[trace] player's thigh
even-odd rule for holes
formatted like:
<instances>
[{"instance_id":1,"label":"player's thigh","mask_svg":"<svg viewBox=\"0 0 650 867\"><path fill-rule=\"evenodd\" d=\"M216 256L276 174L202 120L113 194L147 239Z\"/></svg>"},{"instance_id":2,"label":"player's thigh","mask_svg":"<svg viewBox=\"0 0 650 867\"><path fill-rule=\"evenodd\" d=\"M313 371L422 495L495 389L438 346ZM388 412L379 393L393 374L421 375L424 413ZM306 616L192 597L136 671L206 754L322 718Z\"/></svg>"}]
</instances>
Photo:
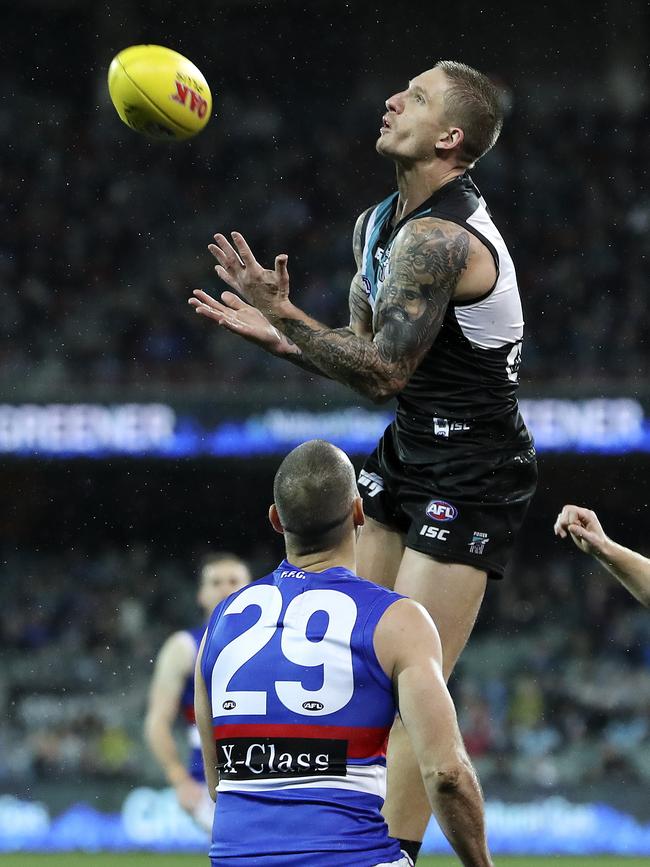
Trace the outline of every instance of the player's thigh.
<instances>
[{"instance_id":1,"label":"player's thigh","mask_svg":"<svg viewBox=\"0 0 650 867\"><path fill-rule=\"evenodd\" d=\"M357 574L364 578L391 589L394 587L404 551L404 537L401 533L366 516L366 522L361 529L357 545Z\"/></svg>"},{"instance_id":2,"label":"player's thigh","mask_svg":"<svg viewBox=\"0 0 650 867\"><path fill-rule=\"evenodd\" d=\"M443 665L446 679L448 678L470 635L478 614L486 588L487 572L472 565L439 561L428 555L407 547L404 552L394 588L398 592L415 600L426 608L438 628L443 648Z\"/></svg>"}]
</instances>

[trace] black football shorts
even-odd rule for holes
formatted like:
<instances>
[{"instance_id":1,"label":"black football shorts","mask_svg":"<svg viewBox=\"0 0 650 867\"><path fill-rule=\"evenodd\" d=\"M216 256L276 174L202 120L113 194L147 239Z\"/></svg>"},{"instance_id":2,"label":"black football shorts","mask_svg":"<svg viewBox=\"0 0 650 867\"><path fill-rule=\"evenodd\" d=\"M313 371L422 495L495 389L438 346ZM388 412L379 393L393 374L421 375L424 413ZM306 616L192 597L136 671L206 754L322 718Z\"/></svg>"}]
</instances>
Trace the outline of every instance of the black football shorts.
<instances>
[{"instance_id":1,"label":"black football shorts","mask_svg":"<svg viewBox=\"0 0 650 867\"><path fill-rule=\"evenodd\" d=\"M458 450L440 455L431 453L431 462L405 463L399 459L394 425L390 425L360 472L358 484L366 515L380 523L404 534L407 547L443 561L470 565L486 571L490 578L502 578L513 548L515 537L523 521L537 484L537 468L534 448L495 451L492 447L469 456Z\"/></svg>"}]
</instances>

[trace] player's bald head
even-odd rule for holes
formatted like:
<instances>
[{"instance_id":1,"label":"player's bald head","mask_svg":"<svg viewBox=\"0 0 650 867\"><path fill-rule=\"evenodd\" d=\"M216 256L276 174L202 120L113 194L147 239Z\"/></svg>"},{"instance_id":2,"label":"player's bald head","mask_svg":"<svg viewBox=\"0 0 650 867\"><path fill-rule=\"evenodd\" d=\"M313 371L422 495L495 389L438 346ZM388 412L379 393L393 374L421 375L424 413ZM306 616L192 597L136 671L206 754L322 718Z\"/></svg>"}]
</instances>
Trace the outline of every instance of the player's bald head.
<instances>
[{"instance_id":1,"label":"player's bald head","mask_svg":"<svg viewBox=\"0 0 650 867\"><path fill-rule=\"evenodd\" d=\"M323 440L312 440L297 447L284 459L275 476L273 492L276 509L288 542L295 553L306 554L328 549L337 545L349 530L348 523L354 501L358 496L355 471L347 455L338 448Z\"/></svg>"}]
</instances>

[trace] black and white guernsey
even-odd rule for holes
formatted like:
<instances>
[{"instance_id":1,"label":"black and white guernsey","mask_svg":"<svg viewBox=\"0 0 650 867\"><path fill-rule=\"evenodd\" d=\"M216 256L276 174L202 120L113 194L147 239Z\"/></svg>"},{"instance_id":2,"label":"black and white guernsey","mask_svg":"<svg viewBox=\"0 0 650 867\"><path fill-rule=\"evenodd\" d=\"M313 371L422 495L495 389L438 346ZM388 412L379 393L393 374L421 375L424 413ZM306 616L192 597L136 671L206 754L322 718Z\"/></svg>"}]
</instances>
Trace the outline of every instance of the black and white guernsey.
<instances>
[{"instance_id":1,"label":"black and white guernsey","mask_svg":"<svg viewBox=\"0 0 650 867\"><path fill-rule=\"evenodd\" d=\"M431 445L439 458L449 457L460 446L465 453L494 448L500 451L518 451L532 447L532 440L519 413L516 396L524 323L514 264L504 241L493 222L485 201L467 172L444 185L418 208L393 225L398 193L393 193L366 214L363 227L363 256L361 273L369 302L373 308L390 271L392 245L401 228L410 220L436 218L460 225L480 240L493 255L497 274L495 283L485 295L467 302L453 301L449 304L439 334L398 398L396 429L400 458L408 463L428 463L432 460Z\"/></svg>"}]
</instances>

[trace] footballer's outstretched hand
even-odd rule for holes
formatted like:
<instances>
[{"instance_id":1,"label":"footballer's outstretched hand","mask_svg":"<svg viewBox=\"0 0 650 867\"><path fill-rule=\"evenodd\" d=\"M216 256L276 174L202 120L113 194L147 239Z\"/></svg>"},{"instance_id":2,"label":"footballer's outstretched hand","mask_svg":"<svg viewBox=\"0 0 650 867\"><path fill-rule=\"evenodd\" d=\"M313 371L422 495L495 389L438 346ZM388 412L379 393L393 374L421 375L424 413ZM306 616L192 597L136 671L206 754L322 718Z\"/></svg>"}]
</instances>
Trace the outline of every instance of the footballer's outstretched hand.
<instances>
[{"instance_id":1,"label":"footballer's outstretched hand","mask_svg":"<svg viewBox=\"0 0 650 867\"><path fill-rule=\"evenodd\" d=\"M285 356L299 353L298 348L274 327L259 309L247 303L234 293L227 291L221 294L221 302L201 290L194 290L193 295L188 301L198 314L213 320L226 329L261 347L274 355Z\"/></svg>"},{"instance_id":2,"label":"footballer's outstretched hand","mask_svg":"<svg viewBox=\"0 0 650 867\"><path fill-rule=\"evenodd\" d=\"M597 557L604 554L609 541L595 513L588 509L573 505L565 505L556 520L554 527L555 534L561 538L565 538L570 535L577 547L584 552Z\"/></svg>"},{"instance_id":3,"label":"footballer's outstretched hand","mask_svg":"<svg viewBox=\"0 0 650 867\"><path fill-rule=\"evenodd\" d=\"M289 302L289 279L286 253L276 256L274 270L265 269L258 263L243 236L237 232L231 232L233 244L222 234L214 235L215 242L207 247L219 263L215 269L220 278L266 316L273 324L273 318L282 316Z\"/></svg>"}]
</instances>

